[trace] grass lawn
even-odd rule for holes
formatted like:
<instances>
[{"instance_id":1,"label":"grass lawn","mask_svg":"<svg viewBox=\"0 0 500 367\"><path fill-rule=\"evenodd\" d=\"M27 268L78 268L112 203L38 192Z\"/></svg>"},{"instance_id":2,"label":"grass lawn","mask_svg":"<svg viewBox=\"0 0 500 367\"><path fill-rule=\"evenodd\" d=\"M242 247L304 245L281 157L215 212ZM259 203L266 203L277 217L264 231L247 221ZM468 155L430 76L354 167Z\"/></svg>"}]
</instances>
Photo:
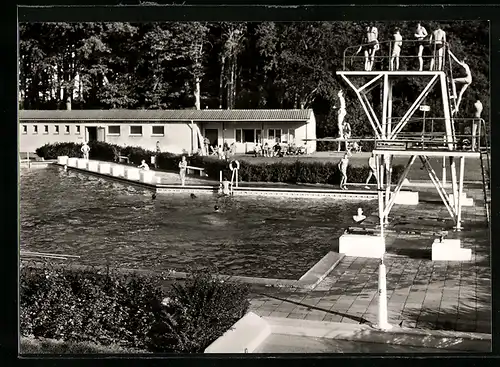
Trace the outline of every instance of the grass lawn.
<instances>
[{"instance_id":1,"label":"grass lawn","mask_svg":"<svg viewBox=\"0 0 500 367\"><path fill-rule=\"evenodd\" d=\"M339 162L344 153L340 152L317 152L308 156L265 157L254 157L250 154L244 155L238 155L232 158L237 160L255 164L281 162L287 162L292 163L298 160L305 162ZM470 158L465 160L465 164L464 181L482 181L481 167L479 159ZM422 165L420 160L417 158L408 175L409 180L423 180L431 182L426 169L421 169ZM366 151L361 153L355 153L350 159L350 165L355 166L367 166L370 153ZM430 157L429 161L440 179L442 176L442 165L443 159L439 157ZM406 165L410 157L394 157L394 164ZM446 162L447 170L447 180L451 179L451 173L448 158ZM457 174L459 174L459 166L458 159L456 164L457 170Z\"/></svg>"},{"instance_id":2,"label":"grass lawn","mask_svg":"<svg viewBox=\"0 0 500 367\"><path fill-rule=\"evenodd\" d=\"M110 346L105 346L88 342L67 342L50 339L37 339L25 337L21 337L20 342L20 354L106 354L149 353L145 351L135 350L112 345Z\"/></svg>"}]
</instances>

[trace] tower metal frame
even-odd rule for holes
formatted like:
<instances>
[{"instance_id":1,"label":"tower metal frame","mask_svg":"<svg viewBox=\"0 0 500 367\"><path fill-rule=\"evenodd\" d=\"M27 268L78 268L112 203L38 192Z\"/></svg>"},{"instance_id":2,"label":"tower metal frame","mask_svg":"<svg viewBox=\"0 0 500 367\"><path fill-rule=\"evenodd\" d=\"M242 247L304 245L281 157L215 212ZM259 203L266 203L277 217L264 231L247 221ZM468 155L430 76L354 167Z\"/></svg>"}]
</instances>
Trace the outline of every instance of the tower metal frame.
<instances>
[{"instance_id":1,"label":"tower metal frame","mask_svg":"<svg viewBox=\"0 0 500 367\"><path fill-rule=\"evenodd\" d=\"M403 71L336 71L355 92L373 130L375 135L376 146L373 152L376 159L377 183L379 202L380 231L383 237L384 225L388 223L388 218L395 201L396 196L400 191L404 181L417 157L419 157L450 215L457 231L462 228L462 202L463 182L466 157L479 157L479 153L474 151L462 151L456 149L457 145L452 110L450 93L454 91L451 73L449 78L444 70L422 71ZM431 90L438 85L441 94L443 117L445 128L444 142L445 150L438 151L430 149L408 150L397 147L397 143L403 141L398 137ZM427 84L401 118L393 118L393 87L400 79L409 77L428 78ZM448 157L451 174L452 196L452 202L427 158L432 156ZM392 192L391 188L392 160L394 156L410 156L403 173ZM382 115L379 121L368 98L368 93L378 86L382 88ZM357 88L355 79L361 79L361 85ZM460 166L458 175L456 161L458 157ZM377 141L385 143L377 148Z\"/></svg>"}]
</instances>

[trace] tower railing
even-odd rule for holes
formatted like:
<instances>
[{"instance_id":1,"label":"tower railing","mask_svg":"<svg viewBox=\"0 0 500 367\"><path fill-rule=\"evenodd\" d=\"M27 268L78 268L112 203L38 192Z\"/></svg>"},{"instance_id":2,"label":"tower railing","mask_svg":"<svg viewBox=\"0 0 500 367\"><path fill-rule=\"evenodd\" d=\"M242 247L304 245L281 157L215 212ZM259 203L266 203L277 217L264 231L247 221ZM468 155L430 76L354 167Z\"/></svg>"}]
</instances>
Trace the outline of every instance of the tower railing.
<instances>
[{"instance_id":1,"label":"tower railing","mask_svg":"<svg viewBox=\"0 0 500 367\"><path fill-rule=\"evenodd\" d=\"M407 40L397 41L391 40L389 41L382 41L378 43L378 49L375 53L372 71L393 71L391 67L391 60L395 42L402 42L401 51L399 57L400 71L419 71L418 54L418 47L424 44L424 51L421 57L424 62L424 72L429 70L430 60L435 59L433 71L438 70L438 50L443 43L443 59L442 63L443 67L441 70L445 70L447 63L447 51L450 47L448 42L437 43L426 40L422 41L418 40ZM345 49L343 53L343 71L362 71L365 59L364 50L366 48L374 47L374 44L358 44L360 45L350 46ZM410 46L412 50L410 55L409 53Z\"/></svg>"},{"instance_id":2,"label":"tower railing","mask_svg":"<svg viewBox=\"0 0 500 367\"><path fill-rule=\"evenodd\" d=\"M408 124L413 126L414 131L405 131L399 132L395 138L375 139L375 143L381 146L386 145L391 146L398 145L405 150L411 149L426 150L444 150L448 149L448 142L454 143L454 150L478 152L490 149L488 132L485 120L481 118L454 118L455 133L452 135L447 135L445 128L445 118L413 118L409 120ZM390 121L396 121L401 118L392 117Z\"/></svg>"}]
</instances>

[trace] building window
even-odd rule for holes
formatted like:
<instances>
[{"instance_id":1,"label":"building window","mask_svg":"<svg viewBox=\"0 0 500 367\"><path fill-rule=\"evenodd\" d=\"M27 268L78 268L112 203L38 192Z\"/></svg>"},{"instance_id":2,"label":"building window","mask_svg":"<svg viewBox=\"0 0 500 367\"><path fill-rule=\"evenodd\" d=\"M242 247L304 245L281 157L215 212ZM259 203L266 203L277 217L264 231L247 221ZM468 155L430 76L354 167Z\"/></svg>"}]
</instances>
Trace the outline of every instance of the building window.
<instances>
[{"instance_id":1,"label":"building window","mask_svg":"<svg viewBox=\"0 0 500 367\"><path fill-rule=\"evenodd\" d=\"M65 134L69 134L70 132L70 126L69 125L65 125Z\"/></svg>"},{"instance_id":2,"label":"building window","mask_svg":"<svg viewBox=\"0 0 500 367\"><path fill-rule=\"evenodd\" d=\"M27 125L22 125L22 132L23 134L27 134Z\"/></svg>"},{"instance_id":3,"label":"building window","mask_svg":"<svg viewBox=\"0 0 500 367\"><path fill-rule=\"evenodd\" d=\"M236 129L236 136L235 138L236 142L241 143L254 143L257 141L256 138L256 131L255 129ZM256 130L258 131L260 131L261 130Z\"/></svg>"},{"instance_id":4,"label":"building window","mask_svg":"<svg viewBox=\"0 0 500 367\"><path fill-rule=\"evenodd\" d=\"M282 136L281 139L283 144L284 143L290 144L294 143L295 137L295 129L287 129L289 130L285 130L285 132Z\"/></svg>"},{"instance_id":5,"label":"building window","mask_svg":"<svg viewBox=\"0 0 500 367\"><path fill-rule=\"evenodd\" d=\"M35 125L33 127L33 132L34 134L38 134L38 127L39 126Z\"/></svg>"},{"instance_id":6,"label":"building window","mask_svg":"<svg viewBox=\"0 0 500 367\"><path fill-rule=\"evenodd\" d=\"M281 129L269 129L268 132L268 139L274 143L279 142L277 143L281 143Z\"/></svg>"},{"instance_id":7,"label":"building window","mask_svg":"<svg viewBox=\"0 0 500 367\"><path fill-rule=\"evenodd\" d=\"M130 126L130 135L142 135L142 126Z\"/></svg>"},{"instance_id":8,"label":"building window","mask_svg":"<svg viewBox=\"0 0 500 367\"><path fill-rule=\"evenodd\" d=\"M80 125L76 125L76 134L80 134Z\"/></svg>"},{"instance_id":9,"label":"building window","mask_svg":"<svg viewBox=\"0 0 500 367\"><path fill-rule=\"evenodd\" d=\"M164 126L152 126L152 135L157 136L164 136Z\"/></svg>"},{"instance_id":10,"label":"building window","mask_svg":"<svg viewBox=\"0 0 500 367\"><path fill-rule=\"evenodd\" d=\"M111 135L120 135L120 126L118 125L114 125L112 126L108 126L108 134Z\"/></svg>"},{"instance_id":11,"label":"building window","mask_svg":"<svg viewBox=\"0 0 500 367\"><path fill-rule=\"evenodd\" d=\"M55 131L54 132L55 134L59 134L59 126L57 125L53 126L55 127Z\"/></svg>"},{"instance_id":12,"label":"building window","mask_svg":"<svg viewBox=\"0 0 500 367\"><path fill-rule=\"evenodd\" d=\"M49 132L49 126L48 125L44 125L44 134L48 134Z\"/></svg>"}]
</instances>

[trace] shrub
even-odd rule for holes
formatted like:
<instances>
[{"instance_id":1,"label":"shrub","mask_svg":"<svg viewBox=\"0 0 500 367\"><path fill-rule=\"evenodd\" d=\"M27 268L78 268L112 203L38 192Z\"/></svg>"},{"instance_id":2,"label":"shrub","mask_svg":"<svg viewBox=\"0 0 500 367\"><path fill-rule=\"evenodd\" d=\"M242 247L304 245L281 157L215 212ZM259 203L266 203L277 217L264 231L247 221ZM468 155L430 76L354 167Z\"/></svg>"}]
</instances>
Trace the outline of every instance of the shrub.
<instances>
[{"instance_id":1,"label":"shrub","mask_svg":"<svg viewBox=\"0 0 500 367\"><path fill-rule=\"evenodd\" d=\"M297 183L314 183L338 185L341 177L338 166L338 162L306 162L298 160L294 162L281 162L252 164L246 161L240 162L239 180L249 182L272 182ZM128 156L131 163L138 164L144 159L148 164L154 152L138 147L121 147L103 142L91 142L90 158L95 159L109 161L115 160L117 152L124 156ZM209 156L202 156L195 154L187 159L190 165L204 168L207 177L218 181L221 169L225 179L230 179L232 173L228 167L228 162ZM37 150L37 155L46 159L55 159L58 155L81 156L80 144L70 143L59 143L51 145L47 144ZM174 171L178 170L178 165L182 155L170 153L160 153L157 157L157 165L160 169ZM348 183L361 183L365 181L369 171L369 166L359 167L348 166ZM396 183L403 171L404 167L396 164L393 168L392 182Z\"/></svg>"},{"instance_id":2,"label":"shrub","mask_svg":"<svg viewBox=\"0 0 500 367\"><path fill-rule=\"evenodd\" d=\"M222 282L205 271L192 272L185 282L176 282L167 294L174 301L166 306L161 303L164 297L162 286L167 278L160 276L139 276L135 274L123 275L112 269L101 270L90 268L77 270L66 267L24 265L20 269L20 317L21 337L45 338L76 343L89 343L152 351L164 351L192 353L202 351L226 331L248 311L248 286L228 281Z\"/></svg>"},{"instance_id":3,"label":"shrub","mask_svg":"<svg viewBox=\"0 0 500 367\"><path fill-rule=\"evenodd\" d=\"M46 159L55 159L59 156L80 157L82 156L81 149L82 144L80 144L69 142L71 143L64 143L46 144L41 147L37 148L35 152L40 157Z\"/></svg>"},{"instance_id":4,"label":"shrub","mask_svg":"<svg viewBox=\"0 0 500 367\"><path fill-rule=\"evenodd\" d=\"M155 319L154 312L159 309L162 295L158 278L131 276L125 277L109 269L102 274L98 270L90 268L82 271L78 271L67 268L45 266L41 268L26 266L21 268L20 291L21 311L20 315L21 335L48 338L76 342L90 342L105 345L114 344L143 349L148 345L144 336Z\"/></svg>"},{"instance_id":5,"label":"shrub","mask_svg":"<svg viewBox=\"0 0 500 367\"><path fill-rule=\"evenodd\" d=\"M224 334L235 323L248 312L249 304L249 286L247 285L219 279L213 276L207 271L197 271L190 275L185 282L174 284L168 295L168 303L159 315L157 321L149 336L152 341L151 350L157 352L202 353L211 343Z\"/></svg>"}]
</instances>

